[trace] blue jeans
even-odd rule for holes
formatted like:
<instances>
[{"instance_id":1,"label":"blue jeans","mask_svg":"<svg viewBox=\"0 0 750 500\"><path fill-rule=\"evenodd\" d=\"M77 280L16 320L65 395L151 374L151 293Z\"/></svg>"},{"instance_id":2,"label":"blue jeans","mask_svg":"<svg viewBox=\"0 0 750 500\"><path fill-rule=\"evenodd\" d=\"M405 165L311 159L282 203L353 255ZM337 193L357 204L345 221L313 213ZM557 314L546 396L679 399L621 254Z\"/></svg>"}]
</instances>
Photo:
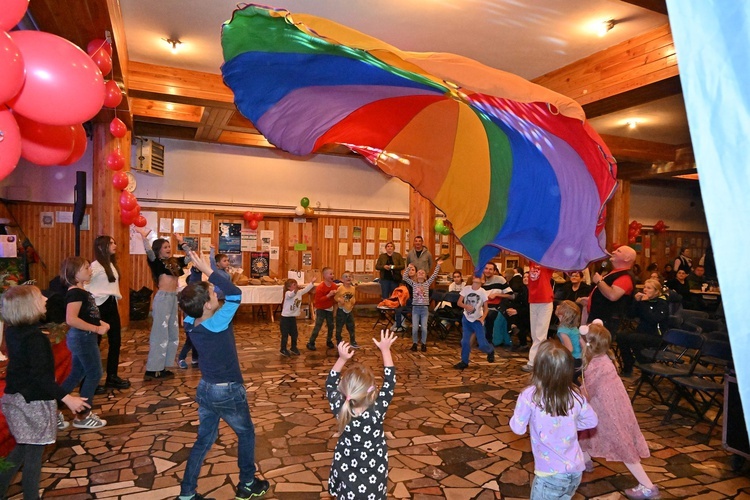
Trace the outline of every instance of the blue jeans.
<instances>
[{"instance_id":1,"label":"blue jeans","mask_svg":"<svg viewBox=\"0 0 750 500\"><path fill-rule=\"evenodd\" d=\"M539 476L535 475L532 484L530 500L571 500L581 482L582 472L577 473L559 473L552 476Z\"/></svg>"},{"instance_id":2,"label":"blue jeans","mask_svg":"<svg viewBox=\"0 0 750 500\"><path fill-rule=\"evenodd\" d=\"M421 341L423 345L426 345L428 316L429 315L428 306L424 305L414 305L412 308L412 333L413 343L417 343L419 339L419 331L420 323L422 326L422 332Z\"/></svg>"},{"instance_id":3,"label":"blue jeans","mask_svg":"<svg viewBox=\"0 0 750 500\"><path fill-rule=\"evenodd\" d=\"M381 298L385 299L389 298L398 285L398 282L390 280L384 280L380 279L381 293Z\"/></svg>"},{"instance_id":4,"label":"blue jeans","mask_svg":"<svg viewBox=\"0 0 750 500\"><path fill-rule=\"evenodd\" d=\"M486 338L484 326L480 321L470 321L463 315L462 322L461 359L464 364L469 364L471 347L471 337L473 333L476 337L480 350L488 354L494 350L494 347L489 344Z\"/></svg>"},{"instance_id":5,"label":"blue jeans","mask_svg":"<svg viewBox=\"0 0 750 500\"><path fill-rule=\"evenodd\" d=\"M256 470L254 462L255 432L247 401L246 390L243 384L235 382L220 384L210 384L201 378L196 391L196 400L199 405L198 413L200 422L196 441L190 453L181 485L180 495L188 496L196 493L198 477L205 457L218 436L219 419L223 419L238 436L238 464L240 471L239 484L253 482Z\"/></svg>"},{"instance_id":6,"label":"blue jeans","mask_svg":"<svg viewBox=\"0 0 750 500\"><path fill-rule=\"evenodd\" d=\"M84 331L74 328L70 328L66 337L66 343L72 355L72 370L61 386L68 394L83 380L80 391L80 397L84 398L91 404L97 386L102 375L102 366L98 341L98 335L92 332ZM84 413L88 413L87 409Z\"/></svg>"}]
</instances>

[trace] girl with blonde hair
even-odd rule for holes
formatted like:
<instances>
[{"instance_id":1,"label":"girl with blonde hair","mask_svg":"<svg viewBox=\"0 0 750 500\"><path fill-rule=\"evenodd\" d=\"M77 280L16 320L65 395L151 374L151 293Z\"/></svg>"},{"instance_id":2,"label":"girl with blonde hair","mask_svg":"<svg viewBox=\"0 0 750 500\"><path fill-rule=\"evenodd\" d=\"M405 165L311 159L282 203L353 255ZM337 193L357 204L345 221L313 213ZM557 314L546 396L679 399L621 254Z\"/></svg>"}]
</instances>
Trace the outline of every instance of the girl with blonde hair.
<instances>
[{"instance_id":1,"label":"girl with blonde hair","mask_svg":"<svg viewBox=\"0 0 750 500\"><path fill-rule=\"evenodd\" d=\"M640 460L650 456L649 449L641 431L625 388L617 372L611 351L611 334L598 319L589 326L581 327L581 332L585 332L583 389L589 400L591 406L599 417L599 425L580 434L579 441L584 452L587 471L593 471L592 456L612 461L622 462L639 482L638 486L625 490L625 495L631 499L648 499L661 498L658 486L653 484L644 470Z\"/></svg>"},{"instance_id":2,"label":"girl with blonde hair","mask_svg":"<svg viewBox=\"0 0 750 500\"><path fill-rule=\"evenodd\" d=\"M386 499L388 470L388 454L383 425L386 412L394 393L395 373L390 347L398 339L392 331L382 329L379 341L372 339L382 354L384 370L384 382L378 391L372 370L358 363L351 366L342 374L342 369L355 353L348 342L338 343L339 356L326 381L327 395L332 412L337 417L340 436L336 446L329 479L329 494L341 498Z\"/></svg>"}]
</instances>

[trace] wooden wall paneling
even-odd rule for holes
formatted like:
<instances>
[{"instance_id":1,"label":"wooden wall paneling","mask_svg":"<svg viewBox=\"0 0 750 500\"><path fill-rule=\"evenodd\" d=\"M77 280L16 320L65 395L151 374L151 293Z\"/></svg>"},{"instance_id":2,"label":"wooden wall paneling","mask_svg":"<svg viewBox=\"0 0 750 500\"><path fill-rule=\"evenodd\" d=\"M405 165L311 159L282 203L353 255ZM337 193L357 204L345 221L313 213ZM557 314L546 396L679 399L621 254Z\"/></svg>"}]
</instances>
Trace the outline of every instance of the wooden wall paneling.
<instances>
[{"instance_id":1,"label":"wooden wall paneling","mask_svg":"<svg viewBox=\"0 0 750 500\"><path fill-rule=\"evenodd\" d=\"M690 248L693 265L697 265L700 259L706 252L710 239L708 232L668 231L661 233L656 233L650 230L644 230L638 242L642 246L636 247L637 253L636 261L642 268L641 278L647 278L646 269L650 263L655 262L661 275L666 263L673 264L679 253L680 247L684 246ZM646 254L646 248L650 249L648 258Z\"/></svg>"}]
</instances>

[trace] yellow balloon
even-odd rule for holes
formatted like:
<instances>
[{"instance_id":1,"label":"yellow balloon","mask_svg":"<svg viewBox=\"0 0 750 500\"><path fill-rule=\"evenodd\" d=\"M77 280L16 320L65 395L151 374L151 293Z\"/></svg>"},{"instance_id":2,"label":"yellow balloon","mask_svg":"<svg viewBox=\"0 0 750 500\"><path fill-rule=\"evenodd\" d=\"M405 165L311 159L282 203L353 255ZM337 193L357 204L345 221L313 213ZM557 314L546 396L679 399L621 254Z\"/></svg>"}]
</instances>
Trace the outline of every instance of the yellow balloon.
<instances>
[{"instance_id":1,"label":"yellow balloon","mask_svg":"<svg viewBox=\"0 0 750 500\"><path fill-rule=\"evenodd\" d=\"M308 215L313 215L314 213L314 208L309 206L305 208L305 214Z\"/></svg>"}]
</instances>

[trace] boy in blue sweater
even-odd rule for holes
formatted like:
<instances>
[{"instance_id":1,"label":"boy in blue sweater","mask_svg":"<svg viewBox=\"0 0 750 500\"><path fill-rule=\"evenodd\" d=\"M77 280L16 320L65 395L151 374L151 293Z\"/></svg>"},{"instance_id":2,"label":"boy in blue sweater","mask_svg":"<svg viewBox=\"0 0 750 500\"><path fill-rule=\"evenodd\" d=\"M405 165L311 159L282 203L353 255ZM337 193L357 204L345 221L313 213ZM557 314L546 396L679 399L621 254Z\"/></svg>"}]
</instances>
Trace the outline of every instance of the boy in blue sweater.
<instances>
[{"instance_id":1,"label":"boy in blue sweater","mask_svg":"<svg viewBox=\"0 0 750 500\"><path fill-rule=\"evenodd\" d=\"M214 273L210 266L191 250L189 254L195 266L209 277L207 282L194 283L186 287L179 295L179 304L186 316L184 326L200 355L202 377L196 389L196 400L199 405L198 413L200 422L196 441L190 453L181 486L179 500L209 500L196 492L198 476L205 457L218 435L219 419L223 419L238 436L238 462L240 473L235 499L243 500L261 496L268 491L269 482L255 477L256 470L254 462L255 432L248 407L246 391L239 364L232 321L241 301L241 291L219 273ZM224 290L226 303L220 306L214 287Z\"/></svg>"}]
</instances>

